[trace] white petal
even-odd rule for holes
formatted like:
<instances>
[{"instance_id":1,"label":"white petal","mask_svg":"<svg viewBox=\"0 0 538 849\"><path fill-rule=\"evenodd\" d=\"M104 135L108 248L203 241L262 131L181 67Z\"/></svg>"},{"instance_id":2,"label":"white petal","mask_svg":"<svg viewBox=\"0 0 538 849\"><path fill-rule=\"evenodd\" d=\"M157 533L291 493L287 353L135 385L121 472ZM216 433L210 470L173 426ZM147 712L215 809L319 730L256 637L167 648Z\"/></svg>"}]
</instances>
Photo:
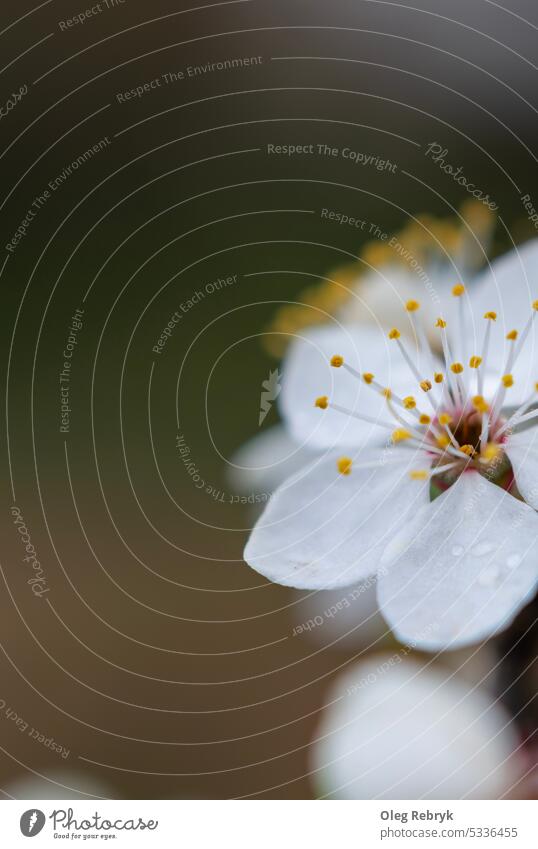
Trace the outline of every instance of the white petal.
<instances>
[{"instance_id":1,"label":"white petal","mask_svg":"<svg viewBox=\"0 0 538 849\"><path fill-rule=\"evenodd\" d=\"M383 614L401 641L428 650L452 649L488 638L505 628L536 591L538 575L536 545L538 538L538 516L532 509L475 472L467 472L447 491L426 507L421 509L385 550L378 579L378 596Z\"/></svg>"},{"instance_id":2,"label":"white petal","mask_svg":"<svg viewBox=\"0 0 538 849\"><path fill-rule=\"evenodd\" d=\"M375 656L368 661L356 664L336 681L311 750L316 780L322 794L349 799L421 799L497 798L510 788L516 776L516 763L512 756L518 741L507 714L486 692L472 687L452 676L448 670L430 665L424 669L414 661L393 654ZM388 822L389 827L403 827L400 822Z\"/></svg>"},{"instance_id":3,"label":"white petal","mask_svg":"<svg viewBox=\"0 0 538 849\"><path fill-rule=\"evenodd\" d=\"M538 432L535 426L510 437L505 446L505 450L512 465L517 486L525 501L534 509L538 509Z\"/></svg>"},{"instance_id":4,"label":"white petal","mask_svg":"<svg viewBox=\"0 0 538 849\"><path fill-rule=\"evenodd\" d=\"M405 363L395 342L388 339L386 333L378 327L358 324L344 326L332 325L308 330L292 344L284 362L280 403L282 412L296 441L320 448L331 448L339 446L359 446L373 442L382 443L390 435L390 431L375 424L364 423L330 409L321 410L313 405L318 396L327 395L331 401L377 420L391 421L384 396L341 368L331 368L330 363L331 355L340 354L350 366L360 373L371 372L382 386L390 387L401 397L422 394L417 381ZM416 349L413 353L414 361L418 361Z\"/></svg>"},{"instance_id":5,"label":"white petal","mask_svg":"<svg viewBox=\"0 0 538 849\"><path fill-rule=\"evenodd\" d=\"M247 497L253 494L270 494L289 477L311 462L315 457L315 453L300 445L291 437L287 428L280 424L263 430L247 442L233 455L228 467L227 475L231 485L235 491Z\"/></svg>"},{"instance_id":6,"label":"white petal","mask_svg":"<svg viewBox=\"0 0 538 849\"><path fill-rule=\"evenodd\" d=\"M388 540L407 512L425 504L429 497L429 482L411 480L402 466L389 466L378 469L353 469L350 475L338 474L334 460L322 460L304 470L277 490L253 530L244 553L246 562L270 580L284 585L307 589L330 589L353 584L376 572L380 556ZM415 465L420 461L410 452L409 463Z\"/></svg>"}]
</instances>

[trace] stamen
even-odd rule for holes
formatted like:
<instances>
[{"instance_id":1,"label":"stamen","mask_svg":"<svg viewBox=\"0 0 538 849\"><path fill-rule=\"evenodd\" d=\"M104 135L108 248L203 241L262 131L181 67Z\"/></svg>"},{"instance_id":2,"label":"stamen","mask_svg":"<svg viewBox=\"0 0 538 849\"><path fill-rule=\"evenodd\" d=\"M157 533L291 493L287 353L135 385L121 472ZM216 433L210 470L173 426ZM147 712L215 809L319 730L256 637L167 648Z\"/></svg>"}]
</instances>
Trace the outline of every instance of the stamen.
<instances>
[{"instance_id":1,"label":"stamen","mask_svg":"<svg viewBox=\"0 0 538 849\"><path fill-rule=\"evenodd\" d=\"M408 396L403 399L403 404L406 409L412 409L416 408L416 401L414 397L412 396Z\"/></svg>"},{"instance_id":2,"label":"stamen","mask_svg":"<svg viewBox=\"0 0 538 849\"><path fill-rule=\"evenodd\" d=\"M351 472L353 462L351 458L347 457L340 457L337 462L337 467L340 474L345 475L349 475Z\"/></svg>"},{"instance_id":3,"label":"stamen","mask_svg":"<svg viewBox=\"0 0 538 849\"><path fill-rule=\"evenodd\" d=\"M514 382L514 377L510 374L505 374L501 379L503 384L505 388L509 388L513 386Z\"/></svg>"},{"instance_id":4,"label":"stamen","mask_svg":"<svg viewBox=\"0 0 538 849\"><path fill-rule=\"evenodd\" d=\"M407 440L412 438L412 433L404 428L400 428L393 431L392 436L392 441L395 443L402 441Z\"/></svg>"},{"instance_id":5,"label":"stamen","mask_svg":"<svg viewBox=\"0 0 538 849\"><path fill-rule=\"evenodd\" d=\"M459 395L459 391L456 379L451 377L449 364L451 363L452 359L446 331L447 323L444 319L438 317L436 325L441 331L441 338L445 367L447 373L449 385L452 390L453 395L456 399ZM464 403L461 397L459 399L460 403Z\"/></svg>"},{"instance_id":6,"label":"stamen","mask_svg":"<svg viewBox=\"0 0 538 849\"><path fill-rule=\"evenodd\" d=\"M514 329L507 334L506 337L507 340L513 341L517 340L518 336L518 331Z\"/></svg>"},{"instance_id":7,"label":"stamen","mask_svg":"<svg viewBox=\"0 0 538 849\"><path fill-rule=\"evenodd\" d=\"M461 284L458 284L453 287L452 291L452 295L455 297L461 297L465 292L465 286Z\"/></svg>"},{"instance_id":8,"label":"stamen","mask_svg":"<svg viewBox=\"0 0 538 849\"><path fill-rule=\"evenodd\" d=\"M452 372L457 375L463 373L464 369L463 365L458 362L454 362L450 367Z\"/></svg>"},{"instance_id":9,"label":"stamen","mask_svg":"<svg viewBox=\"0 0 538 849\"><path fill-rule=\"evenodd\" d=\"M401 335L400 331L396 328L394 328L389 332L388 337L390 339L399 339Z\"/></svg>"},{"instance_id":10,"label":"stamen","mask_svg":"<svg viewBox=\"0 0 538 849\"><path fill-rule=\"evenodd\" d=\"M367 415L366 414L358 413L354 411L336 404L327 402L327 406L336 411L343 414L361 421L388 429L392 431L394 426L393 423L383 421ZM321 408L325 410L325 407Z\"/></svg>"},{"instance_id":11,"label":"stamen","mask_svg":"<svg viewBox=\"0 0 538 849\"><path fill-rule=\"evenodd\" d=\"M456 468L458 464L456 463L451 463L431 468L432 469L426 470L418 469L409 471L409 477L413 480L426 480L450 470Z\"/></svg>"},{"instance_id":12,"label":"stamen","mask_svg":"<svg viewBox=\"0 0 538 849\"><path fill-rule=\"evenodd\" d=\"M431 417L426 414L421 414L419 418L419 422L423 425L427 425L431 424Z\"/></svg>"},{"instance_id":13,"label":"stamen","mask_svg":"<svg viewBox=\"0 0 538 849\"><path fill-rule=\"evenodd\" d=\"M477 395L472 397L472 404L475 409L479 412L484 413L489 413L489 406L482 395Z\"/></svg>"},{"instance_id":14,"label":"stamen","mask_svg":"<svg viewBox=\"0 0 538 849\"><path fill-rule=\"evenodd\" d=\"M314 406L321 409L326 409L328 406L328 397L326 396L319 396L315 401L315 402Z\"/></svg>"},{"instance_id":15,"label":"stamen","mask_svg":"<svg viewBox=\"0 0 538 849\"><path fill-rule=\"evenodd\" d=\"M470 444L466 444L461 446L460 447L460 451L469 456L472 457L476 454L475 448L471 445Z\"/></svg>"},{"instance_id":16,"label":"stamen","mask_svg":"<svg viewBox=\"0 0 538 849\"><path fill-rule=\"evenodd\" d=\"M479 367L482 363L482 358L479 356L471 356L469 363L470 368L476 369L480 368Z\"/></svg>"},{"instance_id":17,"label":"stamen","mask_svg":"<svg viewBox=\"0 0 538 849\"><path fill-rule=\"evenodd\" d=\"M512 415L496 433L496 438L497 438L508 429L518 424L520 418L538 399L538 383L536 383L534 393L523 403L515 411Z\"/></svg>"},{"instance_id":18,"label":"stamen","mask_svg":"<svg viewBox=\"0 0 538 849\"><path fill-rule=\"evenodd\" d=\"M435 374L434 372L434 380L436 384L438 384L442 383L444 379L444 375L441 373L436 372Z\"/></svg>"},{"instance_id":19,"label":"stamen","mask_svg":"<svg viewBox=\"0 0 538 849\"><path fill-rule=\"evenodd\" d=\"M420 387L425 393L429 392L432 388L432 383L428 380L424 380L420 382Z\"/></svg>"},{"instance_id":20,"label":"stamen","mask_svg":"<svg viewBox=\"0 0 538 849\"><path fill-rule=\"evenodd\" d=\"M409 300L406 304L406 310L409 312L413 312L417 311L420 307L420 303L418 301L414 300Z\"/></svg>"},{"instance_id":21,"label":"stamen","mask_svg":"<svg viewBox=\"0 0 538 849\"><path fill-rule=\"evenodd\" d=\"M333 367L337 368L341 367L344 363L344 358L340 355L333 355L330 361L330 365Z\"/></svg>"},{"instance_id":22,"label":"stamen","mask_svg":"<svg viewBox=\"0 0 538 849\"><path fill-rule=\"evenodd\" d=\"M362 377L364 381L367 385L372 383L374 379L374 375L371 373L363 373Z\"/></svg>"},{"instance_id":23,"label":"stamen","mask_svg":"<svg viewBox=\"0 0 538 849\"><path fill-rule=\"evenodd\" d=\"M445 412L439 415L439 421L442 426L445 426L451 424L453 420L451 415Z\"/></svg>"},{"instance_id":24,"label":"stamen","mask_svg":"<svg viewBox=\"0 0 538 849\"><path fill-rule=\"evenodd\" d=\"M465 360L467 355L466 350L466 331L465 300L462 296L465 292L465 287L461 284L453 286L452 293L453 296L459 299L458 315L459 333L460 338L459 343L460 353Z\"/></svg>"},{"instance_id":25,"label":"stamen","mask_svg":"<svg viewBox=\"0 0 538 849\"><path fill-rule=\"evenodd\" d=\"M426 480L429 478L430 474L428 470L411 470L409 473L409 477L413 480Z\"/></svg>"}]
</instances>

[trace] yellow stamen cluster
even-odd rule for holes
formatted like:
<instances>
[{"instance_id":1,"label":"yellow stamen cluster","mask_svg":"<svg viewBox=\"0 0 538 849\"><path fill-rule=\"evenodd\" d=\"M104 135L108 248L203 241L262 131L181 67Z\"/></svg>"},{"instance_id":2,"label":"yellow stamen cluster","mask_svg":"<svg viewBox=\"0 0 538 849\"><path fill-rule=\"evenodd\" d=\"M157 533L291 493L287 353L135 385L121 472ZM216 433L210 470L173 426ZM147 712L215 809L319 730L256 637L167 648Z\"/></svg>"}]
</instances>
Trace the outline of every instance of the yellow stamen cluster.
<instances>
[{"instance_id":1,"label":"yellow stamen cluster","mask_svg":"<svg viewBox=\"0 0 538 849\"><path fill-rule=\"evenodd\" d=\"M366 372L362 374L363 379L366 384L370 384L373 382L374 378L374 374Z\"/></svg>"},{"instance_id":2,"label":"yellow stamen cluster","mask_svg":"<svg viewBox=\"0 0 538 849\"><path fill-rule=\"evenodd\" d=\"M482 357L478 356L471 356L470 360L469 361L469 366L472 368L477 369L482 363Z\"/></svg>"},{"instance_id":3,"label":"yellow stamen cluster","mask_svg":"<svg viewBox=\"0 0 538 849\"><path fill-rule=\"evenodd\" d=\"M431 390L432 386L431 382L429 380L425 380L420 383L420 385L421 389L425 392L427 392Z\"/></svg>"},{"instance_id":4,"label":"yellow stamen cluster","mask_svg":"<svg viewBox=\"0 0 538 849\"><path fill-rule=\"evenodd\" d=\"M338 368L342 366L344 362L344 358L340 355L333 355L330 361L330 365L333 367Z\"/></svg>"},{"instance_id":5,"label":"yellow stamen cluster","mask_svg":"<svg viewBox=\"0 0 538 849\"><path fill-rule=\"evenodd\" d=\"M458 362L455 362L450 366L451 370L454 374L461 374L464 370L464 368L462 364Z\"/></svg>"},{"instance_id":6,"label":"yellow stamen cluster","mask_svg":"<svg viewBox=\"0 0 538 849\"><path fill-rule=\"evenodd\" d=\"M466 444L461 446L459 450L465 454L470 457L474 456L476 452L473 446L468 444Z\"/></svg>"},{"instance_id":7,"label":"yellow stamen cluster","mask_svg":"<svg viewBox=\"0 0 538 849\"><path fill-rule=\"evenodd\" d=\"M443 382L444 378L443 374L441 373L434 373L434 380L436 384L439 384Z\"/></svg>"},{"instance_id":8,"label":"yellow stamen cluster","mask_svg":"<svg viewBox=\"0 0 538 849\"><path fill-rule=\"evenodd\" d=\"M458 284L453 287L452 291L452 295L456 297L459 297L464 294L465 290L465 286L461 284Z\"/></svg>"},{"instance_id":9,"label":"yellow stamen cluster","mask_svg":"<svg viewBox=\"0 0 538 849\"><path fill-rule=\"evenodd\" d=\"M503 376L502 376L501 380L505 388L509 388L513 386L514 382L514 378L511 374L507 374Z\"/></svg>"},{"instance_id":10,"label":"yellow stamen cluster","mask_svg":"<svg viewBox=\"0 0 538 849\"><path fill-rule=\"evenodd\" d=\"M477 395L472 398L472 403L474 407L478 412L485 413L489 412L489 406L482 395Z\"/></svg>"},{"instance_id":11,"label":"yellow stamen cluster","mask_svg":"<svg viewBox=\"0 0 538 849\"><path fill-rule=\"evenodd\" d=\"M517 340L518 336L518 331L514 329L515 330L511 330L506 336L507 341L508 340L513 341Z\"/></svg>"},{"instance_id":12,"label":"yellow stamen cluster","mask_svg":"<svg viewBox=\"0 0 538 849\"><path fill-rule=\"evenodd\" d=\"M328 397L326 396L321 396L316 399L315 403L315 407L322 409L326 409L328 406Z\"/></svg>"},{"instance_id":13,"label":"yellow stamen cluster","mask_svg":"<svg viewBox=\"0 0 538 849\"><path fill-rule=\"evenodd\" d=\"M414 397L412 396L408 396L403 399L403 404L406 409L414 409L416 406L416 401Z\"/></svg>"},{"instance_id":14,"label":"yellow stamen cluster","mask_svg":"<svg viewBox=\"0 0 538 849\"><path fill-rule=\"evenodd\" d=\"M484 314L484 318L488 320L496 321L497 319L497 313L494 311L489 311Z\"/></svg>"},{"instance_id":15,"label":"yellow stamen cluster","mask_svg":"<svg viewBox=\"0 0 538 849\"><path fill-rule=\"evenodd\" d=\"M429 425L431 422L431 417L426 414L421 414L419 420L420 424L423 425Z\"/></svg>"},{"instance_id":16,"label":"yellow stamen cluster","mask_svg":"<svg viewBox=\"0 0 538 849\"><path fill-rule=\"evenodd\" d=\"M414 300L409 300L406 304L406 309L408 312L412 312L416 311L420 308L420 304L418 301Z\"/></svg>"},{"instance_id":17,"label":"yellow stamen cluster","mask_svg":"<svg viewBox=\"0 0 538 849\"><path fill-rule=\"evenodd\" d=\"M447 324L447 322L443 319L440 317L439 317L436 322L436 324L435 326L443 329L446 328Z\"/></svg>"},{"instance_id":18,"label":"yellow stamen cluster","mask_svg":"<svg viewBox=\"0 0 538 849\"><path fill-rule=\"evenodd\" d=\"M453 420L451 415L445 412L439 415L439 423L443 426L449 425L451 424Z\"/></svg>"},{"instance_id":19,"label":"yellow stamen cluster","mask_svg":"<svg viewBox=\"0 0 538 849\"><path fill-rule=\"evenodd\" d=\"M407 430L403 428L393 430L392 437L392 441L395 443L402 441L408 440L408 439L412 438L412 434Z\"/></svg>"},{"instance_id":20,"label":"yellow stamen cluster","mask_svg":"<svg viewBox=\"0 0 538 849\"><path fill-rule=\"evenodd\" d=\"M391 339L396 339L400 338L401 334L399 330L396 328L394 328L389 331L388 338Z\"/></svg>"},{"instance_id":21,"label":"yellow stamen cluster","mask_svg":"<svg viewBox=\"0 0 538 849\"><path fill-rule=\"evenodd\" d=\"M352 459L348 457L342 457L337 460L337 467L340 474L345 475L350 475L352 468Z\"/></svg>"}]
</instances>

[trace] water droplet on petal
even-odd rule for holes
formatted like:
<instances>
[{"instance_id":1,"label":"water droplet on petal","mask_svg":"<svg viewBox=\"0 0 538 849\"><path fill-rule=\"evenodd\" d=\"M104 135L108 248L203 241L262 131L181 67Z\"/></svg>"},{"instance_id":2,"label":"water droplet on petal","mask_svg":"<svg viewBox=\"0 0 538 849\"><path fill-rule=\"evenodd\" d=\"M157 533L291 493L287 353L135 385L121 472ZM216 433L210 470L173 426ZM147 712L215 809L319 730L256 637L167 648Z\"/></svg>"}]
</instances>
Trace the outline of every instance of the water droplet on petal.
<instances>
[{"instance_id":1,"label":"water droplet on petal","mask_svg":"<svg viewBox=\"0 0 538 849\"><path fill-rule=\"evenodd\" d=\"M460 556L464 551L464 547L461 545L457 544L452 547L452 555L456 557Z\"/></svg>"},{"instance_id":2,"label":"water droplet on petal","mask_svg":"<svg viewBox=\"0 0 538 849\"><path fill-rule=\"evenodd\" d=\"M521 554L513 554L508 557L506 561L506 565L511 569L515 568L521 563L522 559Z\"/></svg>"},{"instance_id":3,"label":"water droplet on petal","mask_svg":"<svg viewBox=\"0 0 538 849\"><path fill-rule=\"evenodd\" d=\"M496 583L499 576L499 571L498 567L494 566L483 571L480 575L478 579L478 583L482 586L491 586Z\"/></svg>"},{"instance_id":4,"label":"water droplet on petal","mask_svg":"<svg viewBox=\"0 0 538 849\"><path fill-rule=\"evenodd\" d=\"M491 553L495 549L495 545L489 542L481 542L474 546L471 552L475 557L481 557Z\"/></svg>"}]
</instances>

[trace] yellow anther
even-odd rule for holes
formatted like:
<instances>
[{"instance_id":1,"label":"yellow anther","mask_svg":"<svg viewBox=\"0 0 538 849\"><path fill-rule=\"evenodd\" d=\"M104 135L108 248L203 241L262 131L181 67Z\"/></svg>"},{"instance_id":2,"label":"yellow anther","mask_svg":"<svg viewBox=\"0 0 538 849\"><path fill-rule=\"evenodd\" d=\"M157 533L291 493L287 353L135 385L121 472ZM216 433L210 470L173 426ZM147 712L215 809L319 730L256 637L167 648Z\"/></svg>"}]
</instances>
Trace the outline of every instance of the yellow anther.
<instances>
[{"instance_id":1,"label":"yellow anther","mask_svg":"<svg viewBox=\"0 0 538 849\"><path fill-rule=\"evenodd\" d=\"M452 295L456 297L459 297L464 294L465 290L465 286L461 284L458 284L453 287L452 291Z\"/></svg>"},{"instance_id":2,"label":"yellow anther","mask_svg":"<svg viewBox=\"0 0 538 849\"><path fill-rule=\"evenodd\" d=\"M469 362L469 366L472 368L477 369L482 363L482 357L473 355L470 359Z\"/></svg>"},{"instance_id":3,"label":"yellow anther","mask_svg":"<svg viewBox=\"0 0 538 849\"><path fill-rule=\"evenodd\" d=\"M436 325L434 326L441 328L446 328L447 324L447 322L443 319L440 317L439 317L436 322Z\"/></svg>"},{"instance_id":4,"label":"yellow anther","mask_svg":"<svg viewBox=\"0 0 538 849\"><path fill-rule=\"evenodd\" d=\"M390 339L397 339L401 337L400 331L396 328L392 328L394 329L391 329L388 335L389 340Z\"/></svg>"},{"instance_id":5,"label":"yellow anther","mask_svg":"<svg viewBox=\"0 0 538 849\"><path fill-rule=\"evenodd\" d=\"M317 407L321 409L326 409L328 406L328 397L326 396L321 396L316 399L315 403L315 407Z\"/></svg>"},{"instance_id":6,"label":"yellow anther","mask_svg":"<svg viewBox=\"0 0 538 849\"><path fill-rule=\"evenodd\" d=\"M450 366L451 370L454 374L461 374L464 370L464 368L462 364L458 362L455 362Z\"/></svg>"},{"instance_id":7,"label":"yellow anther","mask_svg":"<svg viewBox=\"0 0 538 849\"><path fill-rule=\"evenodd\" d=\"M538 311L538 300L535 300L532 304L532 306L533 310Z\"/></svg>"},{"instance_id":8,"label":"yellow anther","mask_svg":"<svg viewBox=\"0 0 538 849\"><path fill-rule=\"evenodd\" d=\"M439 384L443 382L444 378L443 374L441 373L434 373L434 379L435 383Z\"/></svg>"},{"instance_id":9,"label":"yellow anther","mask_svg":"<svg viewBox=\"0 0 538 849\"><path fill-rule=\"evenodd\" d=\"M489 407L483 396L477 395L472 398L472 403L475 409L479 412L485 413L489 412Z\"/></svg>"},{"instance_id":10,"label":"yellow anther","mask_svg":"<svg viewBox=\"0 0 538 849\"><path fill-rule=\"evenodd\" d=\"M428 471L424 470L411 470L409 473L409 477L413 480L424 480L428 479L429 475Z\"/></svg>"},{"instance_id":11,"label":"yellow anther","mask_svg":"<svg viewBox=\"0 0 538 849\"><path fill-rule=\"evenodd\" d=\"M392 391L391 389L387 387L382 390L382 395L389 400L391 399L392 395Z\"/></svg>"},{"instance_id":12,"label":"yellow anther","mask_svg":"<svg viewBox=\"0 0 538 849\"><path fill-rule=\"evenodd\" d=\"M365 383L370 384L372 383L374 379L374 375L371 373L363 373L362 376Z\"/></svg>"},{"instance_id":13,"label":"yellow anther","mask_svg":"<svg viewBox=\"0 0 538 849\"><path fill-rule=\"evenodd\" d=\"M518 337L518 331L514 329L515 330L511 330L506 336L506 339L511 341L515 341Z\"/></svg>"},{"instance_id":14,"label":"yellow anther","mask_svg":"<svg viewBox=\"0 0 538 849\"><path fill-rule=\"evenodd\" d=\"M535 385L535 391L538 392L538 382L536 382Z\"/></svg>"},{"instance_id":15,"label":"yellow anther","mask_svg":"<svg viewBox=\"0 0 538 849\"><path fill-rule=\"evenodd\" d=\"M501 380L505 388L509 388L514 385L514 380L513 375L509 374L505 374L507 375L502 376Z\"/></svg>"},{"instance_id":16,"label":"yellow anther","mask_svg":"<svg viewBox=\"0 0 538 849\"><path fill-rule=\"evenodd\" d=\"M476 452L474 447L472 445L466 444L461 446L459 450L470 457L474 456Z\"/></svg>"},{"instance_id":17,"label":"yellow anther","mask_svg":"<svg viewBox=\"0 0 538 849\"><path fill-rule=\"evenodd\" d=\"M488 443L485 447L481 454L481 460L484 462L490 462L496 459L500 454L502 450L499 444L493 443Z\"/></svg>"},{"instance_id":18,"label":"yellow anther","mask_svg":"<svg viewBox=\"0 0 538 849\"><path fill-rule=\"evenodd\" d=\"M416 406L416 401L414 397L412 396L408 396L403 399L403 404L406 409L414 409Z\"/></svg>"},{"instance_id":19,"label":"yellow anther","mask_svg":"<svg viewBox=\"0 0 538 849\"><path fill-rule=\"evenodd\" d=\"M429 425L431 422L431 417L426 414L421 414L419 420L420 424L425 425Z\"/></svg>"},{"instance_id":20,"label":"yellow anther","mask_svg":"<svg viewBox=\"0 0 538 849\"><path fill-rule=\"evenodd\" d=\"M392 437L392 441L396 443L402 441L412 438L412 434L407 430L403 428L393 430Z\"/></svg>"},{"instance_id":21,"label":"yellow anther","mask_svg":"<svg viewBox=\"0 0 538 849\"><path fill-rule=\"evenodd\" d=\"M429 380L425 380L420 383L420 385L421 389L425 392L427 392L431 390L432 386L431 382Z\"/></svg>"},{"instance_id":22,"label":"yellow anther","mask_svg":"<svg viewBox=\"0 0 538 849\"><path fill-rule=\"evenodd\" d=\"M348 457L342 457L337 460L337 467L340 474L345 475L350 475L352 468L352 459Z\"/></svg>"},{"instance_id":23,"label":"yellow anther","mask_svg":"<svg viewBox=\"0 0 538 849\"><path fill-rule=\"evenodd\" d=\"M436 442L437 444L440 448L444 448L447 447L450 443L450 438L445 434L441 434L436 438Z\"/></svg>"},{"instance_id":24,"label":"yellow anther","mask_svg":"<svg viewBox=\"0 0 538 849\"><path fill-rule=\"evenodd\" d=\"M453 419L451 415L445 412L439 415L439 423L443 426L449 425L452 423Z\"/></svg>"},{"instance_id":25,"label":"yellow anther","mask_svg":"<svg viewBox=\"0 0 538 849\"><path fill-rule=\"evenodd\" d=\"M489 320L496 321L497 317L497 313L493 311L489 311L484 314L484 318Z\"/></svg>"},{"instance_id":26,"label":"yellow anther","mask_svg":"<svg viewBox=\"0 0 538 849\"><path fill-rule=\"evenodd\" d=\"M330 365L333 367L338 368L342 366L344 362L344 358L340 355L333 355L330 361Z\"/></svg>"},{"instance_id":27,"label":"yellow anther","mask_svg":"<svg viewBox=\"0 0 538 849\"><path fill-rule=\"evenodd\" d=\"M417 311L420 307L420 303L417 301L412 299L407 301L406 305L406 309L408 312L412 312Z\"/></svg>"}]
</instances>

